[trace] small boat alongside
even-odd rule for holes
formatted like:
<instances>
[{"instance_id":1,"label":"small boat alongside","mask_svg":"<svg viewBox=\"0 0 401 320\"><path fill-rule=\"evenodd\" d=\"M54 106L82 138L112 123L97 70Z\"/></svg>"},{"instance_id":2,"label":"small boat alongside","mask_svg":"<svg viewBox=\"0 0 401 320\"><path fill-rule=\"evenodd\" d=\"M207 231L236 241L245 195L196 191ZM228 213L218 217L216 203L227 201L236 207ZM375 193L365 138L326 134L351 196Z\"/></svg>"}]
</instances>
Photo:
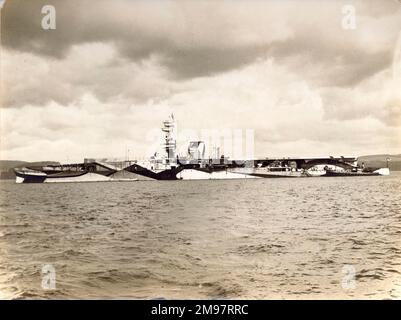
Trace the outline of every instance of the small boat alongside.
<instances>
[{"instance_id":1,"label":"small boat alongside","mask_svg":"<svg viewBox=\"0 0 401 320\"><path fill-rule=\"evenodd\" d=\"M322 176L329 177L352 177L371 176L383 176L391 174L388 168L382 168L370 171L359 169L356 168L356 170L345 170L339 171L328 169L326 170L324 175Z\"/></svg>"}]
</instances>

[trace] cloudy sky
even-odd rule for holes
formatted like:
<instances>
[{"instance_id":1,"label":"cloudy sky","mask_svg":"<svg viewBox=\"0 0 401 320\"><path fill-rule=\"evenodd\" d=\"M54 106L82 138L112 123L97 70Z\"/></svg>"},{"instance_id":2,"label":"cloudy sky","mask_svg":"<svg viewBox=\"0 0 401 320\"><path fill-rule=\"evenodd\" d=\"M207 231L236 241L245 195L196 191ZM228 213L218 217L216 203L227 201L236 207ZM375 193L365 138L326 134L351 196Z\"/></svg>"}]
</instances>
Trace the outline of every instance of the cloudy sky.
<instances>
[{"instance_id":1,"label":"cloudy sky","mask_svg":"<svg viewBox=\"0 0 401 320\"><path fill-rule=\"evenodd\" d=\"M255 134L255 156L300 156L357 155L377 153L401 153L401 0L357 1L283 1L203 0L183 1L73 0L65 1L7 0L1 11L1 74L2 94L0 159L80 161L85 157L124 157L128 147L131 157L146 156L163 119L173 111L181 130L192 130L195 136L202 129L253 129ZM52 4L56 10L56 30L42 29L42 6ZM355 28L350 23L350 4L355 10Z\"/></svg>"}]
</instances>

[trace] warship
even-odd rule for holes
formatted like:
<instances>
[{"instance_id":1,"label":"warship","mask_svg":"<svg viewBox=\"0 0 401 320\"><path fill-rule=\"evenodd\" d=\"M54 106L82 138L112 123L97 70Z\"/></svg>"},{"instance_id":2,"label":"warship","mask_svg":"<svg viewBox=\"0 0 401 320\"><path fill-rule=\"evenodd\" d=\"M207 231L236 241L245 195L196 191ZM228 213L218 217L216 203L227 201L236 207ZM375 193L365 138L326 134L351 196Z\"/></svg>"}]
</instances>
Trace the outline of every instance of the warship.
<instances>
[{"instance_id":1,"label":"warship","mask_svg":"<svg viewBox=\"0 0 401 320\"><path fill-rule=\"evenodd\" d=\"M81 163L38 166L31 166L14 169L16 176L16 183L45 183L78 182L125 181L154 180L187 180L218 179L249 179L272 178L344 177L355 177L389 175L389 168L365 168L363 164L359 166L356 157L338 157L280 158L242 159L232 159L216 153L212 156L205 157L206 146L204 141L190 141L185 155L177 153L177 139L176 124L173 113L168 119L164 121L161 129L163 134L162 152L154 155L144 160L132 160L86 159Z\"/></svg>"}]
</instances>

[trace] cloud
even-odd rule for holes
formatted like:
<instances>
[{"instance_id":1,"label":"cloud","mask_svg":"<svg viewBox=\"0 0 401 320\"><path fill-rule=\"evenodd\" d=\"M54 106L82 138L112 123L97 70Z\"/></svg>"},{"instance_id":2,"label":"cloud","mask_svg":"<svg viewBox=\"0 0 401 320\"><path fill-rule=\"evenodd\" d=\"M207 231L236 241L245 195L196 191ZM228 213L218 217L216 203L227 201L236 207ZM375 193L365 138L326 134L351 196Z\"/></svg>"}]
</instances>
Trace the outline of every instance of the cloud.
<instances>
[{"instance_id":1,"label":"cloud","mask_svg":"<svg viewBox=\"0 0 401 320\"><path fill-rule=\"evenodd\" d=\"M365 49L369 59L371 44L376 48L375 41L386 42L383 51L388 50L388 44L394 42L394 32L397 28L388 28L391 23L393 27L400 26L399 17L400 11L399 4L392 2L372 1L368 5L361 2L355 2L358 16L358 32L345 32L341 29L342 9L343 4L340 0L327 3L322 9L319 1L304 1L301 7L292 2L278 3L274 1L254 1L250 3L243 1L138 1L134 3L124 0L113 1L113 6L109 6L106 0L93 1L87 0L60 1L34 0L28 2L21 0L7 1L3 15L3 43L6 47L61 58L65 57L72 46L88 42L111 42L116 44L121 54L133 60L142 59L154 54L164 55L167 64L176 76L189 77L206 75L231 69L253 61L257 58L271 53L278 57L298 54L307 51L313 62L319 62L319 58L330 59L335 56L337 64L343 58L345 66L348 58L354 62L359 61ZM56 7L57 29L48 31L41 29L41 7L50 3ZM318 7L320 14L315 14ZM324 30L320 27L325 22Z\"/></svg>"},{"instance_id":2,"label":"cloud","mask_svg":"<svg viewBox=\"0 0 401 320\"><path fill-rule=\"evenodd\" d=\"M151 56L145 60L134 62L117 56L113 45L100 43L87 43L72 47L64 60L45 58L30 53L5 51L3 62L3 69L6 76L4 80L4 86L8 89L5 93L4 104L9 107L21 107L27 104L41 106L53 101L65 105L78 101L85 93L91 93L102 101L128 100L132 103L154 99L168 94L170 84L167 80L165 68L161 66L156 56Z\"/></svg>"},{"instance_id":3,"label":"cloud","mask_svg":"<svg viewBox=\"0 0 401 320\"><path fill-rule=\"evenodd\" d=\"M349 2L356 7L357 26L356 30L344 30L341 26L343 1L329 1L323 6L321 1L303 1L302 5L292 1L137 1L115 0L112 6L106 0L32 1L6 1L2 11L2 79L3 91L2 128L2 151L12 158L41 158L43 149L62 157L81 159L83 155L100 156L121 153L128 144L141 155L147 155L149 143L142 141L153 129L157 131L161 120L173 110L182 127L198 131L204 128L254 128L256 136L255 147L258 155L325 155L336 152L352 154L373 148L379 152L400 151L400 103L398 70L401 26L401 5L395 1ZM41 6L51 4L56 8L57 30L42 30L41 25Z\"/></svg>"},{"instance_id":4,"label":"cloud","mask_svg":"<svg viewBox=\"0 0 401 320\"><path fill-rule=\"evenodd\" d=\"M194 79L180 83L179 90L174 90L168 98L155 101L127 104L119 101L101 102L95 96L85 95L78 100L66 105L50 102L43 106L27 105L22 108L9 108L2 111L2 130L7 133L2 145L4 152L17 158L29 155L36 160L43 159L43 149L63 161L80 161L83 157L124 156L126 146L138 155L147 156L159 146L159 127L161 122L170 112L174 112L179 123L179 133L195 133L186 137L185 141L199 138L203 129L231 130L238 129L253 129L255 133L255 155L260 156L303 156L352 155L359 154L374 147L377 153L400 148L400 140L396 138L400 127L387 122L391 119L382 111L394 109L373 108L375 101L371 101L372 108L364 113L364 101L381 98L379 91L360 102L360 92L340 92L330 100L338 102L336 111L322 99L323 94L305 81L303 77L282 66L276 64L273 59L258 61L248 66L211 77ZM343 105L346 96L353 106L348 108ZM360 88L364 93L367 88ZM381 81L386 80L383 74Z\"/></svg>"}]
</instances>

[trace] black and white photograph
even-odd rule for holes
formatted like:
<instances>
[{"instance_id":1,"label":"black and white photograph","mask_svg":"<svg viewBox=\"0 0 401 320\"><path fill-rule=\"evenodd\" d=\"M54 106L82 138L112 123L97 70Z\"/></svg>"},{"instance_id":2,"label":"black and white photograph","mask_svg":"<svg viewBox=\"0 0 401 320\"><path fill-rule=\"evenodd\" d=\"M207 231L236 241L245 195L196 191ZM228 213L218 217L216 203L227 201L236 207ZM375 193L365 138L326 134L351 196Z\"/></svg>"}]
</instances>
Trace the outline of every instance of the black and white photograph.
<instances>
[{"instance_id":1,"label":"black and white photograph","mask_svg":"<svg viewBox=\"0 0 401 320\"><path fill-rule=\"evenodd\" d=\"M249 311L241 300L401 300L401 0L248 0L0 0L1 13L0 206L0 300L77 300L226 301L227 307L169 308L156 304L148 316L167 315L183 318L190 313L246 315Z\"/></svg>"}]
</instances>

